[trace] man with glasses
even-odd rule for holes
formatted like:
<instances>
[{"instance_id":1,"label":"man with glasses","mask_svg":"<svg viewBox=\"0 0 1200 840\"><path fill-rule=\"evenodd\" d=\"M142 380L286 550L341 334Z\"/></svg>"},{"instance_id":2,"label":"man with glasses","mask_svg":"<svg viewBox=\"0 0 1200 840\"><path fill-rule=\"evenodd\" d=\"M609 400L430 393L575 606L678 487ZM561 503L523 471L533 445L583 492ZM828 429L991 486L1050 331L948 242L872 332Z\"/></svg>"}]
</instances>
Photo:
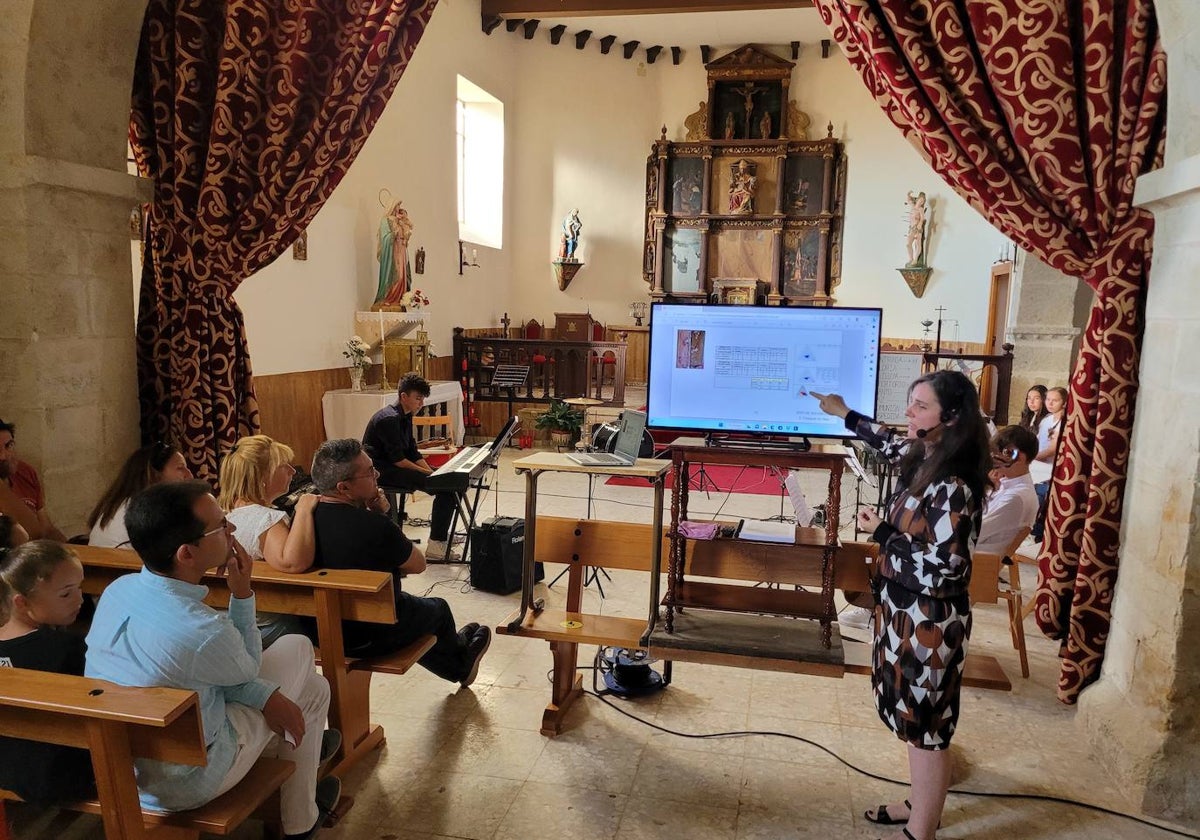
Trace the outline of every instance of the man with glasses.
<instances>
[{"instance_id":1,"label":"man with glasses","mask_svg":"<svg viewBox=\"0 0 1200 840\"><path fill-rule=\"evenodd\" d=\"M376 412L365 429L362 441L384 486L408 491L425 489L428 477L434 470L419 452L413 429L412 415L421 409L431 390L428 382L417 373L409 373L399 381L397 402ZM447 543L449 528L457 502L456 494L452 492L434 493L427 554L430 559L451 561L456 559Z\"/></svg>"},{"instance_id":2,"label":"man with glasses","mask_svg":"<svg viewBox=\"0 0 1200 840\"><path fill-rule=\"evenodd\" d=\"M196 767L146 759L134 761L143 807L167 811L189 810L205 804L239 783L262 754L293 760L297 769L281 788L280 803L285 837L311 839L336 805L342 788L336 776L318 780L325 723L330 699L328 683L316 672L312 644L303 635L284 636L264 653L255 619L255 599L251 584L251 560L232 535L235 530L203 481L186 481L155 484L132 498L124 518L131 543L144 565L140 573L119 578L102 593L87 639L86 676L130 686L166 686L197 691L207 748L207 766ZM202 601L209 591L201 582L213 569L224 575L231 596L227 613L216 611ZM323 742L335 751L341 740L332 732Z\"/></svg>"},{"instance_id":3,"label":"man with glasses","mask_svg":"<svg viewBox=\"0 0 1200 840\"><path fill-rule=\"evenodd\" d=\"M425 571L425 558L387 515L388 503L378 485L379 474L360 442L350 439L326 441L316 452L312 466L312 479L321 495L313 515L316 540L315 567L371 570L392 573L398 618L394 625L348 621L344 622L344 643L347 654L362 657L389 653L406 646L425 634L437 637L435 645L418 662L439 677L468 687L476 678L480 661L491 642L491 630L472 621L457 632L453 614L445 599L416 597L401 590L401 577Z\"/></svg>"}]
</instances>

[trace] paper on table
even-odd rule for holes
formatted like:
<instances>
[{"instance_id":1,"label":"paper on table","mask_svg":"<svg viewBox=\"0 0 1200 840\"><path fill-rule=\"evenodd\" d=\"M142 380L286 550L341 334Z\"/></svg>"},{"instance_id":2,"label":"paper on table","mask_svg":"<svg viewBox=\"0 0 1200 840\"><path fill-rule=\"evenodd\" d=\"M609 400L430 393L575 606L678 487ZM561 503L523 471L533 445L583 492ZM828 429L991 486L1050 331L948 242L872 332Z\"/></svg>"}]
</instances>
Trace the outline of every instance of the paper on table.
<instances>
[{"instance_id":1,"label":"paper on table","mask_svg":"<svg viewBox=\"0 0 1200 840\"><path fill-rule=\"evenodd\" d=\"M773 522L748 519L744 521L739 535L739 539L795 544L796 538L796 524L789 522Z\"/></svg>"}]
</instances>

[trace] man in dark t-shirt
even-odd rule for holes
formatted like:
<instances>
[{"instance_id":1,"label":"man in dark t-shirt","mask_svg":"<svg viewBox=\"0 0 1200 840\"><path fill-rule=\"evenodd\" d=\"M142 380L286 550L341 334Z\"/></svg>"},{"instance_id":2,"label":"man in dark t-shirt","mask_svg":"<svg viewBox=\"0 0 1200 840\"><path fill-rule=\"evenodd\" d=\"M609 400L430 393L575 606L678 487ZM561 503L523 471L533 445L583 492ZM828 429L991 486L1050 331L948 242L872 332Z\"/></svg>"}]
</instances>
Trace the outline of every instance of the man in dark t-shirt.
<instances>
[{"instance_id":1,"label":"man in dark t-shirt","mask_svg":"<svg viewBox=\"0 0 1200 840\"><path fill-rule=\"evenodd\" d=\"M386 515L388 503L377 485L378 473L358 440L328 440L315 453L311 476L321 495L313 515L316 540L315 567L372 570L392 573L397 607L397 622L392 625L348 621L344 623L345 653L362 657L383 654L402 648L423 635L432 634L438 638L434 646L418 661L422 666L443 679L460 682L465 688L475 680L480 661L491 642L491 630L473 622L456 631L454 616L444 598L420 598L401 591L401 577L425 570L425 557Z\"/></svg>"},{"instance_id":2,"label":"man in dark t-shirt","mask_svg":"<svg viewBox=\"0 0 1200 840\"><path fill-rule=\"evenodd\" d=\"M428 382L418 374L412 373L403 377L399 383L397 402L376 412L367 424L362 441L383 485L408 490L424 490L429 476L434 470L419 452L413 431L412 415L420 410L431 391ZM431 560L452 560L453 556L447 543L449 528L457 500L454 492L442 492L434 494L427 554Z\"/></svg>"}]
</instances>

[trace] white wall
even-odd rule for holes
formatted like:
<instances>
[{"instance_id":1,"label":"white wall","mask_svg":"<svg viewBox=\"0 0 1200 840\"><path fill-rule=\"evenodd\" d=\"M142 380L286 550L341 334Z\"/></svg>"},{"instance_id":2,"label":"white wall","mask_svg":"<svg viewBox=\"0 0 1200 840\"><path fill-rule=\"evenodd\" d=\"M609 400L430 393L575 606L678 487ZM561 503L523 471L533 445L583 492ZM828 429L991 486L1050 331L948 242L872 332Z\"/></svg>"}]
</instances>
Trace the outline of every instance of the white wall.
<instances>
[{"instance_id":1,"label":"white wall","mask_svg":"<svg viewBox=\"0 0 1200 840\"><path fill-rule=\"evenodd\" d=\"M514 45L506 39L486 36L481 32L477 3L439 3L407 69L371 135L340 185L309 227L307 262L295 262L289 252L242 284L235 296L243 310L254 373L260 375L342 366L341 346L354 333L354 312L371 306L377 285L376 232L385 208L380 205L380 189L403 201L415 226L409 246L411 259L419 246L426 250L426 274L414 276L414 284L431 298L426 324L438 354L450 355L452 326L495 324L506 307L511 308L510 249L499 251L478 247L480 268L468 268L461 278L458 273L455 125L456 75L461 73L506 103L506 113L512 110ZM508 182L512 182L513 162L507 164Z\"/></svg>"},{"instance_id":2,"label":"white wall","mask_svg":"<svg viewBox=\"0 0 1200 840\"><path fill-rule=\"evenodd\" d=\"M404 201L415 226L409 252L425 247L428 269L414 283L432 298L427 324L439 354L450 354L451 327L495 325L506 310L515 322L533 317L552 323L554 312L590 310L602 322L628 323L628 303L649 298L640 267L644 202L644 160L664 123L671 139L683 139L682 121L706 95L704 68L695 49L676 68L665 53L654 66L622 58L619 44L602 56L595 38L580 52L569 35L553 47L544 28L530 42L499 27L490 37L481 33L477 7L471 3L442 3L370 139L341 185L310 227L307 262L294 262L289 253L244 283L236 296L244 311L254 370L261 375L342 365L340 347L353 331L353 311L370 306L376 286L375 232L383 211L377 196L382 187ZM947 337L979 342L985 337L989 272L1004 239L945 185L886 119L857 76L836 50L824 61L817 45L804 45L792 82L792 95L811 116L813 137L832 119L835 133L846 142L849 165L842 282L836 293L839 305L883 306L885 335L919 337L921 321L946 307ZM458 276L454 108L456 75L461 74L505 102L506 136L505 248L478 248L480 266ZM904 196L923 189L934 201L928 258L934 271L924 298L916 300L895 268L904 264ZM584 225L578 255L585 265L566 292L559 292L551 271L563 215L577 207Z\"/></svg>"}]
</instances>

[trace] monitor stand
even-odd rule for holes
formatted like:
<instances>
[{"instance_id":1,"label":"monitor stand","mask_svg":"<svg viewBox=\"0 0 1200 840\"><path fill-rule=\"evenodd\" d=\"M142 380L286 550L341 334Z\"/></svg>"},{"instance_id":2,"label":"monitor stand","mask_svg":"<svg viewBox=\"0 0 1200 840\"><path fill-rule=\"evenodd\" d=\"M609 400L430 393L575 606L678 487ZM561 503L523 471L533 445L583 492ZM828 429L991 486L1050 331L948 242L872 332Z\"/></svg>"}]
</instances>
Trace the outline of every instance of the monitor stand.
<instances>
[{"instance_id":1,"label":"monitor stand","mask_svg":"<svg viewBox=\"0 0 1200 840\"><path fill-rule=\"evenodd\" d=\"M784 439L765 439L749 437L740 437L711 433L707 433L704 438L706 447L746 448L745 449L807 452L812 449L812 443L807 437L803 436Z\"/></svg>"}]
</instances>

